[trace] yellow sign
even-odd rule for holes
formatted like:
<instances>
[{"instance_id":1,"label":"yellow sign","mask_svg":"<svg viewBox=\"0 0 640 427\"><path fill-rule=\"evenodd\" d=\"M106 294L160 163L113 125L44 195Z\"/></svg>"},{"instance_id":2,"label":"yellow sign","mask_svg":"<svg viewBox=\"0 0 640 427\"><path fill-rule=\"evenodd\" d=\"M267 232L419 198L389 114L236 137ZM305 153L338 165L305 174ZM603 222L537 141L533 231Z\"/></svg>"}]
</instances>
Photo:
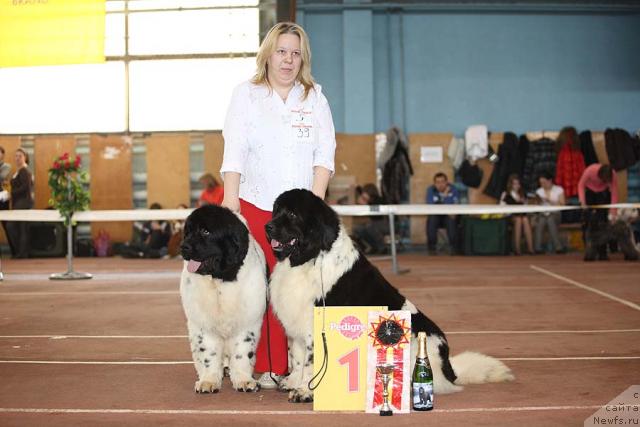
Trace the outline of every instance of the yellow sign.
<instances>
[{"instance_id":1,"label":"yellow sign","mask_svg":"<svg viewBox=\"0 0 640 427\"><path fill-rule=\"evenodd\" d=\"M321 411L364 411L367 385L367 324L370 311L384 311L386 307L327 307L324 315L325 331L327 342L327 371L314 393L314 410ZM318 372L323 362L323 343L321 335L323 327L323 315L321 307L316 307L314 313L314 372Z\"/></svg>"},{"instance_id":2,"label":"yellow sign","mask_svg":"<svg viewBox=\"0 0 640 427\"><path fill-rule=\"evenodd\" d=\"M105 0L0 0L0 67L92 63L104 62Z\"/></svg>"}]
</instances>

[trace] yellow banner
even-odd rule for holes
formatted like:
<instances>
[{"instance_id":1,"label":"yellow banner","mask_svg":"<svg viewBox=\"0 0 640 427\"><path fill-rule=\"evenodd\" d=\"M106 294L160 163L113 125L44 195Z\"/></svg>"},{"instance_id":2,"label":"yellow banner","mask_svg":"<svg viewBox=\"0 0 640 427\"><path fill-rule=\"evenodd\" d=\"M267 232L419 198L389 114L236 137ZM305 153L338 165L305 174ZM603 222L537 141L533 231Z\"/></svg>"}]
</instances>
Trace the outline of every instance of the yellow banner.
<instances>
[{"instance_id":1,"label":"yellow banner","mask_svg":"<svg viewBox=\"0 0 640 427\"><path fill-rule=\"evenodd\" d=\"M315 411L364 411L367 385L367 325L369 312L385 310L385 307L327 307L324 316L328 353L326 374L315 391L313 407ZM323 345L321 335L323 319L322 307L316 307L314 313L314 373L319 371L323 361Z\"/></svg>"},{"instance_id":2,"label":"yellow banner","mask_svg":"<svg viewBox=\"0 0 640 427\"><path fill-rule=\"evenodd\" d=\"M0 0L0 67L94 63L104 62L105 0Z\"/></svg>"}]
</instances>

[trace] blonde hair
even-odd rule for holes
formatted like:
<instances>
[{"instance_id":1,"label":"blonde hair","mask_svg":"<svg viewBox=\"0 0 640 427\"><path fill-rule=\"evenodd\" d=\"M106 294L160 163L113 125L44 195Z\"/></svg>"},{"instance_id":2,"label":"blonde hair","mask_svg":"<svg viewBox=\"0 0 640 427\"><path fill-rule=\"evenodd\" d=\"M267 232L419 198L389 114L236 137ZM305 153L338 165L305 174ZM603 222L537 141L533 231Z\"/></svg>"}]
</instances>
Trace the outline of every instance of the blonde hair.
<instances>
[{"instance_id":1,"label":"blonde hair","mask_svg":"<svg viewBox=\"0 0 640 427\"><path fill-rule=\"evenodd\" d=\"M300 25L290 22L282 22L273 26L268 32L259 49L256 60L257 70L251 82L255 84L263 84L271 88L268 78L267 68L268 66L267 62L269 58L277 49L277 42L280 35L285 34L294 34L300 39L301 55L301 64L297 79L304 86L304 91L303 100L307 98L309 93L314 85L314 80L311 74L311 53L309 39L305 31Z\"/></svg>"}]
</instances>

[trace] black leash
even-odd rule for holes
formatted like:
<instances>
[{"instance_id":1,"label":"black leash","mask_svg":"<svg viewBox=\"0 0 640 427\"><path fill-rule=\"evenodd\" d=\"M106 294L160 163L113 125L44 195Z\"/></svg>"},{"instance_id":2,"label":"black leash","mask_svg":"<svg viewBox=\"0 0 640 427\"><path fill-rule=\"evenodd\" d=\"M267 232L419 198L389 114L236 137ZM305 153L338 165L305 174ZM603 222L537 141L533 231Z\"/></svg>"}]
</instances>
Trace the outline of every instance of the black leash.
<instances>
[{"instance_id":1,"label":"black leash","mask_svg":"<svg viewBox=\"0 0 640 427\"><path fill-rule=\"evenodd\" d=\"M322 270L324 254L320 263L321 295L322 299L322 330L321 334L323 343L323 361L321 366L319 370L309 381L308 386L311 391L315 390L321 383L328 369L328 349L325 331L325 321L326 305L323 282L323 268ZM313 382L318 379L317 383L314 386Z\"/></svg>"},{"instance_id":2,"label":"black leash","mask_svg":"<svg viewBox=\"0 0 640 427\"><path fill-rule=\"evenodd\" d=\"M268 313L270 301L269 292L269 288L268 288L265 296L266 298L266 321L267 343L267 347L269 367L269 376L279 388L280 384L278 380L274 376L272 366L271 350L270 341L270 334L269 317Z\"/></svg>"}]
</instances>

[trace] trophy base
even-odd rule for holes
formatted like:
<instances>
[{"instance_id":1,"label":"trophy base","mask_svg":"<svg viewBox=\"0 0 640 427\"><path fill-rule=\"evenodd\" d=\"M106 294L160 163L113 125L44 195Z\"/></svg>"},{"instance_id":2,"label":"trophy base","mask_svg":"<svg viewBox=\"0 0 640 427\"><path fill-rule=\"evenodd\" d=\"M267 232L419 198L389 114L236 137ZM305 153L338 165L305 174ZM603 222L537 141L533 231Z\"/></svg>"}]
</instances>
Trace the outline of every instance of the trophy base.
<instances>
[{"instance_id":1,"label":"trophy base","mask_svg":"<svg viewBox=\"0 0 640 427\"><path fill-rule=\"evenodd\" d=\"M393 415L393 411L389 410L380 410L380 416L391 416Z\"/></svg>"},{"instance_id":2,"label":"trophy base","mask_svg":"<svg viewBox=\"0 0 640 427\"><path fill-rule=\"evenodd\" d=\"M89 273L85 273L72 271L68 271L64 273L59 273L51 274L49 278L51 280L82 280L91 279L93 276Z\"/></svg>"}]
</instances>

